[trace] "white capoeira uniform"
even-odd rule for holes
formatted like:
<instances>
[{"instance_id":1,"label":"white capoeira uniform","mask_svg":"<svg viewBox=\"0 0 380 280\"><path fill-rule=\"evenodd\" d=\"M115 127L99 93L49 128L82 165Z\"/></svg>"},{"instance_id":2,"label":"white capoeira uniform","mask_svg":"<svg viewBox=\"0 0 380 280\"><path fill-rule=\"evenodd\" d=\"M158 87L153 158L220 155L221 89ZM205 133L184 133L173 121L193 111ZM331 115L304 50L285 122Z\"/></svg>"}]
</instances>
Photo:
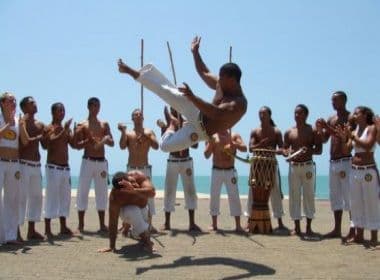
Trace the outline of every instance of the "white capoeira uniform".
<instances>
[{"instance_id":1,"label":"white capoeira uniform","mask_svg":"<svg viewBox=\"0 0 380 280\"><path fill-rule=\"evenodd\" d=\"M191 157L183 158L178 158L172 155L170 155L167 161L167 165L165 182L164 203L164 212L175 212L175 202L177 186L178 178L179 174L181 177L184 192L185 204L185 209L191 210L195 210L197 207L197 196L195 187L194 183L193 166L193 161Z\"/></svg>"},{"instance_id":2,"label":"white capoeira uniform","mask_svg":"<svg viewBox=\"0 0 380 280\"><path fill-rule=\"evenodd\" d=\"M19 159L9 159L1 158L0 154L0 243L16 240L17 238L17 233L19 218L19 200L20 176L21 178L19 163ZM19 141L19 134L18 119L15 117L15 125L8 128L4 135L0 140L0 147L18 149ZM3 115L0 113L0 127L2 127L6 124Z\"/></svg>"},{"instance_id":3,"label":"white capoeira uniform","mask_svg":"<svg viewBox=\"0 0 380 280\"><path fill-rule=\"evenodd\" d=\"M132 205L127 205L129 206L125 206L120 209L120 213L119 215L123 222L131 225L131 230L133 237L137 237L142 233L148 230L149 229L148 216L148 207L140 208L138 206Z\"/></svg>"},{"instance_id":4,"label":"white capoeira uniform","mask_svg":"<svg viewBox=\"0 0 380 280\"><path fill-rule=\"evenodd\" d=\"M289 183L289 208L290 216L292 220L301 220L301 193L302 191L303 209L304 215L309 219L313 219L315 212L315 163L311 160L304 162L290 162L289 167L289 173L288 177Z\"/></svg>"},{"instance_id":5,"label":"white capoeira uniform","mask_svg":"<svg viewBox=\"0 0 380 280\"><path fill-rule=\"evenodd\" d=\"M233 167L224 169L213 166L212 171L211 183L210 200L210 216L216 216L220 214L220 198L221 188L224 182L228 196L230 212L230 215L235 217L241 215L241 204L239 195L238 184L238 175L236 169Z\"/></svg>"},{"instance_id":6,"label":"white capoeira uniform","mask_svg":"<svg viewBox=\"0 0 380 280\"><path fill-rule=\"evenodd\" d=\"M132 171L140 171L151 180L152 178L152 166L150 165L146 165L141 167L131 166L127 165L127 172ZM148 198L148 204L149 214L152 216L156 214L154 197L150 198Z\"/></svg>"},{"instance_id":7,"label":"white capoeira uniform","mask_svg":"<svg viewBox=\"0 0 380 280\"><path fill-rule=\"evenodd\" d=\"M351 157L343 157L343 158L332 160L330 160L329 176L330 196L330 202L332 211L336 211L341 210L350 211L350 193L349 180L351 169Z\"/></svg>"},{"instance_id":8,"label":"white capoeira uniform","mask_svg":"<svg viewBox=\"0 0 380 280\"><path fill-rule=\"evenodd\" d=\"M20 169L21 173L20 188L20 202L19 225L23 225L25 220L32 222L39 222L41 218L42 206L42 184L41 163L38 161L32 161L28 160L20 159Z\"/></svg>"},{"instance_id":9,"label":"white capoeira uniform","mask_svg":"<svg viewBox=\"0 0 380 280\"><path fill-rule=\"evenodd\" d=\"M87 210L88 206L88 196L91 185L92 179L94 182L96 209L99 211L105 211L107 207L108 189L108 161L104 158L95 158L83 156L81 166L79 180L79 184L77 192L77 197L76 206L78 211L83 211Z\"/></svg>"},{"instance_id":10,"label":"white capoeira uniform","mask_svg":"<svg viewBox=\"0 0 380 280\"><path fill-rule=\"evenodd\" d=\"M270 198L272 213L273 217L277 219L281 218L284 214L282 199L282 195L280 187L280 175L279 170L277 165L277 173L275 177L275 182L273 188L271 189ZM251 212L252 208L253 199L252 196L252 189L253 188L249 187L249 190L247 202L247 211L245 212L245 216L249 216Z\"/></svg>"},{"instance_id":11,"label":"white capoeira uniform","mask_svg":"<svg viewBox=\"0 0 380 280\"><path fill-rule=\"evenodd\" d=\"M45 172L47 181L46 191L46 195L44 208L44 217L48 219L52 219L60 217L68 217L69 215L71 199L71 191L70 168L67 166L65 167L58 165L47 163Z\"/></svg>"},{"instance_id":12,"label":"white capoeira uniform","mask_svg":"<svg viewBox=\"0 0 380 280\"><path fill-rule=\"evenodd\" d=\"M151 64L147 64L139 71L140 75L136 80L149 90L153 92L179 113L187 120L179 130L175 132L173 131L167 131L162 136L160 146L161 150L165 152L173 152L186 149L198 142L209 139L202 122L202 118L199 109L182 94L175 85L174 85L161 73Z\"/></svg>"},{"instance_id":13,"label":"white capoeira uniform","mask_svg":"<svg viewBox=\"0 0 380 280\"><path fill-rule=\"evenodd\" d=\"M355 227L368 229L371 230L380 230L380 177L375 163L370 165L352 165L352 170L350 174L350 189L351 213L352 221ZM366 150L354 143L354 147L355 153L365 152ZM367 138L368 127L366 127L359 139ZM371 152L375 152L376 144L372 147ZM358 136L358 131L359 127L358 126L355 132Z\"/></svg>"}]
</instances>

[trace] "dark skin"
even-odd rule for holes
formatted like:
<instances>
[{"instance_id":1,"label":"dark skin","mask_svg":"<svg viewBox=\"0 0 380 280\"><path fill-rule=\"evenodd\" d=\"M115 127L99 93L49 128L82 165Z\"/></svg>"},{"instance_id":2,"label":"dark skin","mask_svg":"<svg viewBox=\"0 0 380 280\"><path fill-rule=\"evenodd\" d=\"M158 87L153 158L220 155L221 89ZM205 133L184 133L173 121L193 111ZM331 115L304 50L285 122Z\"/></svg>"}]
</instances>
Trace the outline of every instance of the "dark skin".
<instances>
[{"instance_id":1,"label":"dark skin","mask_svg":"<svg viewBox=\"0 0 380 280\"><path fill-rule=\"evenodd\" d=\"M166 123L161 120L157 120L157 124L161 129L162 135L166 131L167 127L172 123L176 130L183 126L183 119L181 115L177 113L174 109L171 108L169 113L168 107L165 107L164 112ZM193 231L200 232L202 231L200 227L195 223L194 214L194 210L188 210L189 216L189 231ZM169 154L177 158L187 158L190 156L189 149L179 151L175 152L172 152ZM170 222L171 214L170 212L165 212L165 221L163 227L162 225L162 230L170 230L171 228ZM198 143L192 146L192 148L198 148Z\"/></svg>"},{"instance_id":2,"label":"dark skin","mask_svg":"<svg viewBox=\"0 0 380 280\"><path fill-rule=\"evenodd\" d=\"M321 118L317 120L316 125L317 129L322 135L324 144L331 138L330 154L330 159L334 160L347 157L351 157L351 151L344 151L342 147L342 140L337 133L337 129L343 127L347 125L353 127L354 125L352 117L350 113L346 108L346 101L343 95L338 94L334 93L332 97L332 105L337 114L329 117L327 121ZM333 230L328 233L324 235L324 238L340 238L342 234L341 231L341 224L342 220L343 210L334 210L334 226ZM350 228L348 238L354 234L354 228Z\"/></svg>"},{"instance_id":3,"label":"dark skin","mask_svg":"<svg viewBox=\"0 0 380 280\"><path fill-rule=\"evenodd\" d=\"M284 138L284 155L289 155L291 151L295 151L304 148L305 152L300 154L292 159L293 162L303 162L312 160L312 156L315 154L322 154L322 136L310 125L306 123L307 115L305 111L300 107L296 107L295 112L295 116L296 126L291 128L285 133ZM300 220L294 220L295 227L291 234L301 235ZM314 234L311 227L312 219L307 218L306 235L310 236Z\"/></svg>"},{"instance_id":4,"label":"dark skin","mask_svg":"<svg viewBox=\"0 0 380 280\"><path fill-rule=\"evenodd\" d=\"M239 82L235 78L220 72L218 79L211 74L207 76L207 83L211 88L217 91L211 104L207 102L195 95L187 84L183 82L184 86L178 88L200 111L203 116L203 124L208 135L212 135L217 132L226 130L234 126L241 118L245 113L247 109L247 102ZM120 58L118 64L119 72L128 74L136 80L139 76L139 72L125 64ZM193 41L191 48L195 59L196 67L198 62L201 61L199 52L198 52L200 41L197 36ZM167 129L174 131L175 129L171 124ZM202 63L204 65L203 60Z\"/></svg>"},{"instance_id":5,"label":"dark skin","mask_svg":"<svg viewBox=\"0 0 380 280\"><path fill-rule=\"evenodd\" d=\"M25 129L27 136L28 141L20 141L19 151L19 155L21 160L27 160L37 162L41 161L40 160L39 144L42 143L42 139L45 127L43 123L35 119L35 115L37 112L37 106L35 101L33 98L29 98L27 102L23 105L22 110L25 115L21 119L20 125L21 129ZM28 221L28 227L27 238L30 240L43 240L44 238L40 233L35 230L35 222L31 221ZM21 234L19 237L21 238Z\"/></svg>"},{"instance_id":6,"label":"dark skin","mask_svg":"<svg viewBox=\"0 0 380 280\"><path fill-rule=\"evenodd\" d=\"M105 158L105 145L112 147L114 146L114 141L110 129L108 122L98 120L97 116L100 110L100 103L95 101L87 106L89 111L88 118L79 124L75 128L75 137L76 148L79 149L83 148L85 157L101 158ZM98 210L99 222L99 232L106 232L109 230L105 224L105 210ZM78 211L78 231L81 232L84 230L84 221L85 211Z\"/></svg>"},{"instance_id":7,"label":"dark skin","mask_svg":"<svg viewBox=\"0 0 380 280\"><path fill-rule=\"evenodd\" d=\"M75 146L74 137L70 128L72 120L71 118L62 125L63 120L65 115L65 108L59 105L53 113L53 118L52 123L47 126L46 131L43 139L44 145L47 149L47 163L57 165L64 166L68 166L68 148L69 144L73 149ZM60 234L69 235L74 235L70 228L67 227L66 222L66 217L60 217ZM50 219L45 218L45 234L48 238L52 238L54 236L51 231Z\"/></svg>"},{"instance_id":8,"label":"dark skin","mask_svg":"<svg viewBox=\"0 0 380 280\"><path fill-rule=\"evenodd\" d=\"M113 188L110 194L109 199L109 247L97 250L100 252L116 252L116 242L119 214L122 207L129 205L135 205L141 208L146 207L149 198L155 196L155 190L150 180L142 173L138 171L127 172L125 178L119 182L120 189ZM152 252L153 248L150 239L149 234L144 232L140 236L145 250ZM125 204L127 200L129 204Z\"/></svg>"}]
</instances>

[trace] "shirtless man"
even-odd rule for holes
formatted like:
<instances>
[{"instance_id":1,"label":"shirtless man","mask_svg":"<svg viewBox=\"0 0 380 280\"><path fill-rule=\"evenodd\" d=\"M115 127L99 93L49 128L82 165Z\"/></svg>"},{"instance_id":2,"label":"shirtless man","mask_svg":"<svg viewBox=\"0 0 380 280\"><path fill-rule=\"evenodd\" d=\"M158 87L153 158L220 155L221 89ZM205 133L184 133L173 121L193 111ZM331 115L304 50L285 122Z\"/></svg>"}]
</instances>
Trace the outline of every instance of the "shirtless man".
<instances>
[{"instance_id":1,"label":"shirtless man","mask_svg":"<svg viewBox=\"0 0 380 280\"><path fill-rule=\"evenodd\" d=\"M237 64L231 63L224 64L220 69L219 73L219 77L212 75L201 59L199 52L200 38L195 37L192 43L192 50L197 70L208 85L216 91L215 97L212 103L206 102L194 94L188 85L184 83L184 86L177 88L152 65L148 64L138 71L128 66L120 59L118 62L119 72L128 74L157 95L184 117L187 121L180 130L175 131L175 124L171 124L161 138L161 150L168 152L180 151L188 148L198 142L207 140L213 134L230 128L238 122L245 113L247 108L247 101L240 85L241 71Z\"/></svg>"},{"instance_id":2,"label":"shirtless man","mask_svg":"<svg viewBox=\"0 0 380 280\"><path fill-rule=\"evenodd\" d=\"M164 230L170 230L171 228L170 222L171 212L175 212L175 204L177 184L179 175L181 176L184 194L185 204L185 209L188 209L189 217L189 231L195 231L200 232L202 231L199 226L195 224L194 217L194 212L197 207L197 196L194 181L194 173L193 160L190 156L189 149L176 152L171 152L167 161L167 166L165 180L164 202L165 220L163 227ZM164 122L159 120L157 123L161 129L162 135L166 130L166 129L170 124L170 122L176 120L176 130L183 126L183 119L172 107L170 113L166 106L164 112L166 120L166 125ZM198 148L198 143L192 146L192 148Z\"/></svg>"},{"instance_id":3,"label":"shirtless man","mask_svg":"<svg viewBox=\"0 0 380 280\"><path fill-rule=\"evenodd\" d=\"M345 93L341 91L333 92L332 99L332 105L337 114L329 117L327 121L321 118L317 120L316 125L318 130L323 136L323 141L325 144L331 136L330 157L330 169L329 174L330 196L331 209L334 213L334 219L335 225L332 231L324 235L324 238L341 238L341 226L343 210L350 211L349 181L351 166L351 154L350 150L344 151L342 147L342 140L335 131L338 126L342 128L346 125L350 123L350 113L346 108L347 97ZM354 228L351 224L348 236L350 237L354 235ZM351 125L351 129L353 129L352 124Z\"/></svg>"},{"instance_id":4,"label":"shirtless man","mask_svg":"<svg viewBox=\"0 0 380 280\"><path fill-rule=\"evenodd\" d=\"M223 183L226 185L230 209L230 215L235 217L236 232L240 232L244 231L241 226L240 220L241 210L241 205L237 181L238 181L238 175L234 165L234 155L237 151L246 152L247 148L239 134L225 130L221 132L214 134L211 141L207 142L204 154L207 159L213 154L213 161L210 196L210 214L212 217L212 223L211 230L215 231L218 230L217 221L217 217L220 213L220 196L221 188Z\"/></svg>"},{"instance_id":5,"label":"shirtless man","mask_svg":"<svg viewBox=\"0 0 380 280\"><path fill-rule=\"evenodd\" d=\"M283 141L281 132L274 123L271 117L272 113L270 107L263 106L259 111L259 116L261 123L260 127L254 129L251 133L249 147L251 153L255 149L268 149L275 150L278 155L283 153L282 147L283 145ZM271 190L270 196L273 215L278 221L278 230L283 230L287 228L283 225L282 218L283 214L284 214L282 202L282 196L281 192L280 185L279 171L277 170L276 178L275 183ZM252 194L250 189L248 203L248 212L252 207Z\"/></svg>"},{"instance_id":6,"label":"shirtless man","mask_svg":"<svg viewBox=\"0 0 380 280\"><path fill-rule=\"evenodd\" d=\"M322 154L322 138L312 126L306 123L306 120L308 116L308 108L302 104L298 104L295 109L295 119L296 125L285 132L284 139L284 154L289 156L292 152L303 148L304 152L292 158L289 163L290 167L288 176L289 180L289 206L290 216L294 221L295 227L292 233L293 234L301 235L300 221L301 217L301 190L302 188L303 200L303 207L304 213L307 219L306 234L308 236L312 236L313 232L311 227L312 219L314 218L315 210L315 165L312 159L313 154Z\"/></svg>"},{"instance_id":7,"label":"shirtless man","mask_svg":"<svg viewBox=\"0 0 380 280\"><path fill-rule=\"evenodd\" d=\"M0 243L13 244L21 244L21 239L18 240L18 236L19 208L20 169L19 164L19 138L21 138L23 130L19 128L19 121L15 115L16 111L16 98L11 92L5 92L0 97L0 105L1 109L0 120Z\"/></svg>"},{"instance_id":8,"label":"shirtless man","mask_svg":"<svg viewBox=\"0 0 380 280\"><path fill-rule=\"evenodd\" d=\"M46 177L47 181L44 212L45 218L45 235L49 238L53 237L51 230L51 219L58 218L60 219L60 234L65 234L72 235L72 231L66 226L66 219L69 215L71 197L70 168L68 162L69 158L68 151L68 145L75 148L74 137L70 128L72 120L71 118L62 125L62 122L65 116L65 109L63 103L54 103L51 107L52 119L52 123L48 125L46 135L43 140L46 142L47 152Z\"/></svg>"},{"instance_id":9,"label":"shirtless man","mask_svg":"<svg viewBox=\"0 0 380 280\"><path fill-rule=\"evenodd\" d=\"M135 109L132 113L132 120L134 124L134 129L129 131L128 132L125 124L119 123L118 128L120 130L121 134L119 145L122 150L128 148L129 156L128 158L127 171L131 171L136 170L140 171L146 176L150 179L152 175L151 165L149 165L148 160L148 153L151 148L155 150L159 148L158 142L154 133L151 129L145 128L143 126L143 115L140 109ZM149 216L149 220L151 227L152 232L158 232L152 225L152 216L156 214L155 208L154 197L153 197L148 200ZM124 227L124 230L127 230L127 227Z\"/></svg>"},{"instance_id":10,"label":"shirtless man","mask_svg":"<svg viewBox=\"0 0 380 280\"><path fill-rule=\"evenodd\" d=\"M77 204L79 224L78 225L78 229L81 233L84 229L84 218L88 205L88 195L92 180L94 180L96 207L98 212L100 229L99 232L107 232L108 230L105 224L105 210L107 206L108 188L108 163L105 157L105 145L112 147L114 146L114 142L108 122L100 121L97 117L100 110L100 100L95 97L90 97L87 106L89 113L88 118L77 125L75 133L75 142L82 145L84 149L84 153L81 165L79 180L79 186L77 192Z\"/></svg>"},{"instance_id":11,"label":"shirtless man","mask_svg":"<svg viewBox=\"0 0 380 280\"><path fill-rule=\"evenodd\" d=\"M42 180L39 146L40 142L42 145L42 139L45 127L43 123L35 118L35 114L37 113L37 107L36 102L32 96L26 96L20 102L20 107L24 115L22 124L20 123L21 127L25 128L30 140L24 144L20 141L19 151L21 176L20 181L20 202L19 225L24 225L25 215L28 222L28 229L27 238L30 239L42 240L43 236L35 230L35 222L40 221L42 209Z\"/></svg>"},{"instance_id":12,"label":"shirtless man","mask_svg":"<svg viewBox=\"0 0 380 280\"><path fill-rule=\"evenodd\" d=\"M121 172L117 172L112 179L113 188L109 197L109 238L110 244L108 248L98 250L98 252L116 252L116 242L119 214L124 222L132 225L142 242L143 249L149 252L153 252L153 244L150 240L149 226L144 217L147 211L147 207L148 199L155 196L155 190L149 178L139 171L132 171L127 173Z\"/></svg>"}]
</instances>

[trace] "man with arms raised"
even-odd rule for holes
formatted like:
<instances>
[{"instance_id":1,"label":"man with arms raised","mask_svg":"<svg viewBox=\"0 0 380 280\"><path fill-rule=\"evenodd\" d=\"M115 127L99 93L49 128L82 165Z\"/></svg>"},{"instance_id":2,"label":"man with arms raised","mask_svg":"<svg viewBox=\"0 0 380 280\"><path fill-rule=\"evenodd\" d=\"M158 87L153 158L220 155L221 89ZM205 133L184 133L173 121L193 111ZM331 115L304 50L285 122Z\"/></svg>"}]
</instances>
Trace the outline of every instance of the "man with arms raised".
<instances>
[{"instance_id":1,"label":"man with arms raised","mask_svg":"<svg viewBox=\"0 0 380 280\"><path fill-rule=\"evenodd\" d=\"M196 37L193 41L192 46L192 50L196 64L202 77L208 84L211 88L216 90L217 92L212 103L206 102L194 94L188 85L184 83L184 86L177 88L152 65L148 64L138 71L133 69L127 65L120 59L118 63L120 73L128 74L157 95L184 117L187 121L180 130L175 131L175 123L171 124L163 135L161 141L161 149L166 152L180 151L189 147L200 141L205 141L216 132L223 131L230 128L238 122L245 113L247 109L247 101L240 85L241 71L237 64L231 63L224 64L220 69L218 78L211 74L200 58L199 51L200 38Z\"/></svg>"},{"instance_id":2,"label":"man with arms raised","mask_svg":"<svg viewBox=\"0 0 380 280\"><path fill-rule=\"evenodd\" d=\"M100 230L102 232L106 232L107 228L105 224L105 210L107 206L107 201L108 191L107 187L108 181L108 163L105 157L105 145L112 147L114 146L114 142L108 122L101 121L97 118L100 108L100 100L95 97L91 97L88 101L87 107L89 112L88 119L81 122L76 128L75 135L75 141L79 146L81 143L84 149L84 153L81 166L79 180L79 186L77 192L77 204L79 224L78 229L81 233L84 229L84 218L88 203L88 195L92 180L94 180L96 207L98 211Z\"/></svg>"},{"instance_id":3,"label":"man with arms raised","mask_svg":"<svg viewBox=\"0 0 380 280\"><path fill-rule=\"evenodd\" d=\"M143 249L149 252L153 252L153 244L150 240L149 225L146 221L148 199L155 196L155 190L150 180L141 171L131 171L126 173L122 172L117 172L112 179L113 188L109 197L109 238L110 244L108 248L98 250L98 252L111 252L116 250L116 242L119 214L123 221L124 222L130 224L141 239Z\"/></svg>"}]
</instances>

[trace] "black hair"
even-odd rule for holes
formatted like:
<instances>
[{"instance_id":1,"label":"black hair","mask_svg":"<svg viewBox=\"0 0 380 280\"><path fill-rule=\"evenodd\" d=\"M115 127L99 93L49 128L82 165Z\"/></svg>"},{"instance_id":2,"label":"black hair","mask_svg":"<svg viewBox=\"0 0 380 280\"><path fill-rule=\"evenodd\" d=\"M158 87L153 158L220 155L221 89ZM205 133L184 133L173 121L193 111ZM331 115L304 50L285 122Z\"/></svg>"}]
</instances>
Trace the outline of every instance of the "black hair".
<instances>
[{"instance_id":1,"label":"black hair","mask_svg":"<svg viewBox=\"0 0 380 280\"><path fill-rule=\"evenodd\" d=\"M347 102L347 96L345 92L343 91L337 91L332 94L338 96L342 97L345 103Z\"/></svg>"},{"instance_id":2,"label":"black hair","mask_svg":"<svg viewBox=\"0 0 380 280\"><path fill-rule=\"evenodd\" d=\"M133 110L131 114L131 118L133 118L133 115L137 112L141 112L142 113L141 109L137 108Z\"/></svg>"},{"instance_id":3,"label":"black hair","mask_svg":"<svg viewBox=\"0 0 380 280\"><path fill-rule=\"evenodd\" d=\"M28 100L32 99L33 101L33 97L31 96L27 96L23 98L22 98L19 104L19 105L23 112L24 112L25 105L30 101Z\"/></svg>"},{"instance_id":4,"label":"black hair","mask_svg":"<svg viewBox=\"0 0 380 280\"><path fill-rule=\"evenodd\" d=\"M54 113L58 108L63 107L64 109L64 107L63 103L59 102L52 104L51 109L51 113L54 114Z\"/></svg>"},{"instance_id":5,"label":"black hair","mask_svg":"<svg viewBox=\"0 0 380 280\"><path fill-rule=\"evenodd\" d=\"M93 104L100 104L100 100L96 97L92 97L88 99L87 105L89 106Z\"/></svg>"},{"instance_id":6,"label":"black hair","mask_svg":"<svg viewBox=\"0 0 380 280\"><path fill-rule=\"evenodd\" d=\"M237 82L240 83L240 81L242 74L241 70L237 64L233 63L227 63L221 66L219 73L221 75L226 75L229 77L234 77Z\"/></svg>"},{"instance_id":7,"label":"black hair","mask_svg":"<svg viewBox=\"0 0 380 280\"><path fill-rule=\"evenodd\" d=\"M372 109L368 107L364 106L358 106L357 109L362 112L362 113L366 115L366 121L368 125L373 125L374 123L374 113Z\"/></svg>"},{"instance_id":8,"label":"black hair","mask_svg":"<svg viewBox=\"0 0 380 280\"><path fill-rule=\"evenodd\" d=\"M275 127L276 126L271 116L272 116L272 112L270 108L267 106L262 106L261 109L263 109L267 111L270 117L270 122L271 126Z\"/></svg>"},{"instance_id":9,"label":"black hair","mask_svg":"<svg viewBox=\"0 0 380 280\"><path fill-rule=\"evenodd\" d=\"M297 108L301 108L303 110L306 115L306 118L308 116L309 112L309 111L306 105L302 104L299 104L295 107Z\"/></svg>"},{"instance_id":10,"label":"black hair","mask_svg":"<svg viewBox=\"0 0 380 280\"><path fill-rule=\"evenodd\" d=\"M122 187L119 185L120 181L121 181L126 178L126 173L121 171L117 172L116 172L112 178L112 184L114 188L119 189Z\"/></svg>"}]
</instances>

